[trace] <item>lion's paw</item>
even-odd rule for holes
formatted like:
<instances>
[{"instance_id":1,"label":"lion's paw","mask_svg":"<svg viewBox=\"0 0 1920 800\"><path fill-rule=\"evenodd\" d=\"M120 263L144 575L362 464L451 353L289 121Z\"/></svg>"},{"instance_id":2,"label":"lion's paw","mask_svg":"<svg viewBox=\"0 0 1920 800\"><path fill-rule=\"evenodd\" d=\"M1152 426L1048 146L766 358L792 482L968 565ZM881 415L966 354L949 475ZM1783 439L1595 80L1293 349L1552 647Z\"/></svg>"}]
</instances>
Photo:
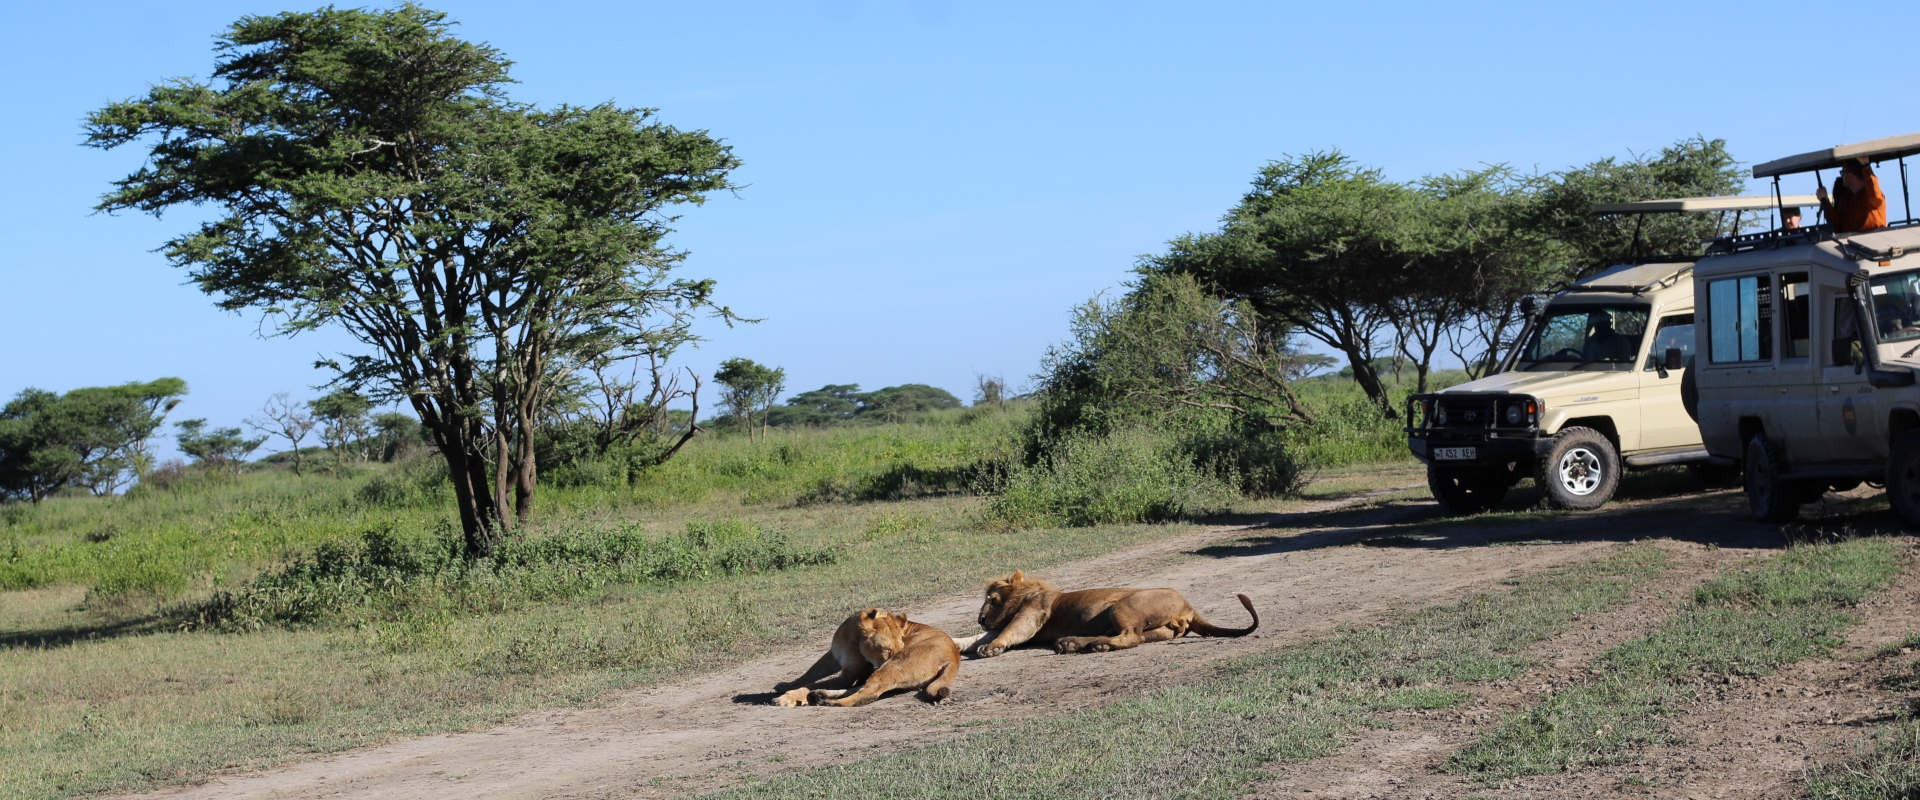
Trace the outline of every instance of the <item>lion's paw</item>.
<instances>
[{"instance_id":1,"label":"lion's paw","mask_svg":"<svg viewBox=\"0 0 1920 800\"><path fill-rule=\"evenodd\" d=\"M779 694L773 701L773 705L784 707L792 707L808 705L810 692L809 688L799 688Z\"/></svg>"},{"instance_id":2,"label":"lion's paw","mask_svg":"<svg viewBox=\"0 0 1920 800\"><path fill-rule=\"evenodd\" d=\"M1077 652L1081 649L1080 644L1078 639L1071 637L1057 639L1053 645L1057 654L1068 654Z\"/></svg>"},{"instance_id":3,"label":"lion's paw","mask_svg":"<svg viewBox=\"0 0 1920 800\"><path fill-rule=\"evenodd\" d=\"M977 650L977 654L982 658L989 658L997 656L1005 652L1006 648L998 645L982 645Z\"/></svg>"}]
</instances>

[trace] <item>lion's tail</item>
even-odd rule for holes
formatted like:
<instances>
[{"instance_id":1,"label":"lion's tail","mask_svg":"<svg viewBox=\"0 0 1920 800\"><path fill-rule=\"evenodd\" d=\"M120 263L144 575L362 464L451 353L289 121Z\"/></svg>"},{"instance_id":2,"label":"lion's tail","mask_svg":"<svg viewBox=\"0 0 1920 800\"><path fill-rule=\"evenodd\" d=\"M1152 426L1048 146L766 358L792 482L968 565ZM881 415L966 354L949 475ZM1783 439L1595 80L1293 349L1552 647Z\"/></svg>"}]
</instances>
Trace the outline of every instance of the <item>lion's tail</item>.
<instances>
[{"instance_id":1,"label":"lion's tail","mask_svg":"<svg viewBox=\"0 0 1920 800\"><path fill-rule=\"evenodd\" d=\"M1203 636L1218 637L1235 637L1247 635L1255 631L1259 625L1258 614L1250 600L1245 594L1236 594L1235 596L1251 615L1252 621L1250 625L1244 628L1223 628L1213 625L1196 614L1189 628L1189 632Z\"/></svg>"},{"instance_id":2,"label":"lion's tail","mask_svg":"<svg viewBox=\"0 0 1920 800\"><path fill-rule=\"evenodd\" d=\"M958 660L946 663L941 670L922 690L928 699L935 702L943 701L950 695L951 689L956 677L958 668Z\"/></svg>"}]
</instances>

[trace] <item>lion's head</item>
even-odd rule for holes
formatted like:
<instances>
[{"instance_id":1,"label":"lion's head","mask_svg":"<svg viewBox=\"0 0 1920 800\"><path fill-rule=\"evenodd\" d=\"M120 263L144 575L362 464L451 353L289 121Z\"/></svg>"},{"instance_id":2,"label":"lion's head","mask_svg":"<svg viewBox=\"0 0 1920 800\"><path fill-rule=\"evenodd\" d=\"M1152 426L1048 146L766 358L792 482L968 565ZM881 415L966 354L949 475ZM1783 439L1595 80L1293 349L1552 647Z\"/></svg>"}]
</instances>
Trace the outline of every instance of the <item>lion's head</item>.
<instances>
[{"instance_id":1,"label":"lion's head","mask_svg":"<svg viewBox=\"0 0 1920 800\"><path fill-rule=\"evenodd\" d=\"M904 615L891 613L874 608L866 608L859 616L862 650L876 657L878 661L884 661L905 648L908 629L908 620Z\"/></svg>"},{"instance_id":2,"label":"lion's head","mask_svg":"<svg viewBox=\"0 0 1920 800\"><path fill-rule=\"evenodd\" d=\"M1055 591L1053 587L1043 581L1026 577L1019 569L1010 575L993 581L988 585L978 619L981 629L987 631L996 631L1002 628L1035 596Z\"/></svg>"}]
</instances>

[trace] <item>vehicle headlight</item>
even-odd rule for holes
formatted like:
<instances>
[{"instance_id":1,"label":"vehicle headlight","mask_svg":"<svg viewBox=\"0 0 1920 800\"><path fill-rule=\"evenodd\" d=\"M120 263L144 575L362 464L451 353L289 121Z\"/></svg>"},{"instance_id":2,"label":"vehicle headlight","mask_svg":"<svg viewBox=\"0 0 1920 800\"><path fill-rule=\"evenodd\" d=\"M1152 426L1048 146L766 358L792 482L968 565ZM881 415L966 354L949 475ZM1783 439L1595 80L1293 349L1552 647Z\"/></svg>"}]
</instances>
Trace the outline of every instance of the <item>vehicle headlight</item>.
<instances>
[{"instance_id":1,"label":"vehicle headlight","mask_svg":"<svg viewBox=\"0 0 1920 800\"><path fill-rule=\"evenodd\" d=\"M1445 405L1440 403L1436 402L1436 408L1434 416L1435 423L1442 426L1446 425L1448 421L1448 416Z\"/></svg>"},{"instance_id":2,"label":"vehicle headlight","mask_svg":"<svg viewBox=\"0 0 1920 800\"><path fill-rule=\"evenodd\" d=\"M1518 426L1522 424L1525 418L1524 408L1521 404L1515 403L1507 406L1504 414L1504 418L1507 425L1512 426Z\"/></svg>"}]
</instances>

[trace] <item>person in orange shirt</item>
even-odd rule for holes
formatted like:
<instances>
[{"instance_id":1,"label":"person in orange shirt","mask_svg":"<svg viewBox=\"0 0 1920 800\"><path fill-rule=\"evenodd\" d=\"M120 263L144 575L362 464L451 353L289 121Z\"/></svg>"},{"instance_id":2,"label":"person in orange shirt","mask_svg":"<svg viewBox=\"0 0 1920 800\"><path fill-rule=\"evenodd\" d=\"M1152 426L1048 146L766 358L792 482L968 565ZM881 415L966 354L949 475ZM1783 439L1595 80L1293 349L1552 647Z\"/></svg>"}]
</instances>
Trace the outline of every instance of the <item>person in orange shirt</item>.
<instances>
[{"instance_id":1,"label":"person in orange shirt","mask_svg":"<svg viewBox=\"0 0 1920 800\"><path fill-rule=\"evenodd\" d=\"M1843 164L1840 176L1836 180L1831 201L1824 186L1817 188L1816 195L1826 213L1834 233L1846 233L1876 229L1886 226L1885 197L1866 158L1862 157Z\"/></svg>"}]
</instances>

